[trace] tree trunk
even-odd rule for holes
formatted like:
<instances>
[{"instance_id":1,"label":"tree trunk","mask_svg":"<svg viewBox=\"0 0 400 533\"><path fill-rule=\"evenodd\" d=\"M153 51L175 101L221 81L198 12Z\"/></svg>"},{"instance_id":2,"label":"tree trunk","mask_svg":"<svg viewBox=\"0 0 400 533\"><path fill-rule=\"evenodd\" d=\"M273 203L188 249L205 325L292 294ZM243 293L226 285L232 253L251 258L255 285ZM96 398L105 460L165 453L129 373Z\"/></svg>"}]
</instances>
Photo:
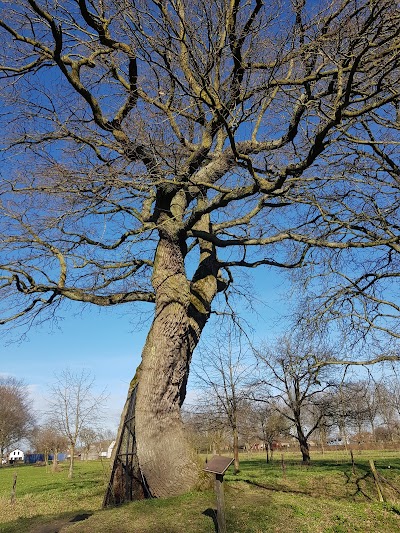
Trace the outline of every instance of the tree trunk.
<instances>
[{"instance_id":1,"label":"tree trunk","mask_svg":"<svg viewBox=\"0 0 400 533\"><path fill-rule=\"evenodd\" d=\"M180 414L180 406L184 396L183 389L186 383L191 352L188 345L188 321L178 303L173 303L165 312L155 319L144 349L137 394L135 414L136 418L136 443L140 469L152 496L157 497L167 496L184 492L192 488L197 479L197 468L186 440Z\"/></svg>"},{"instance_id":2,"label":"tree trunk","mask_svg":"<svg viewBox=\"0 0 400 533\"><path fill-rule=\"evenodd\" d=\"M75 446L72 443L70 446L70 460L68 478L70 479L73 477L74 461Z\"/></svg>"},{"instance_id":3,"label":"tree trunk","mask_svg":"<svg viewBox=\"0 0 400 533\"><path fill-rule=\"evenodd\" d=\"M165 497L183 493L193 488L199 480L199 468L195 460L195 456L186 439L180 413L180 408L185 397L191 356L210 313L210 304L217 291L217 280L212 251L208 244L204 245L201 252L199 267L191 282L187 280L184 265L184 244L180 243L179 239L161 238L157 248L152 281L156 297L155 316L142 353L142 360L136 376L137 387L133 417L134 423L131 455L135 455L135 459L140 475L135 477L134 484L142 484L136 492L150 495L154 497ZM135 497L135 488L131 492L131 498ZM121 425L125 423L122 416Z\"/></svg>"},{"instance_id":4,"label":"tree trunk","mask_svg":"<svg viewBox=\"0 0 400 533\"><path fill-rule=\"evenodd\" d=\"M302 460L303 464L309 464L310 462L310 458L309 447L307 441L303 441L301 442L300 443L300 448L302 455Z\"/></svg>"},{"instance_id":5,"label":"tree trunk","mask_svg":"<svg viewBox=\"0 0 400 533\"><path fill-rule=\"evenodd\" d=\"M310 455L308 442L306 437L301 427L297 427L297 438L300 446L300 450L302 454L302 460L303 464L309 464L310 462Z\"/></svg>"},{"instance_id":6,"label":"tree trunk","mask_svg":"<svg viewBox=\"0 0 400 533\"><path fill-rule=\"evenodd\" d=\"M339 425L339 430L341 435L344 440L344 444L346 452L348 452L348 440L346 428L345 424L343 423L340 427Z\"/></svg>"},{"instance_id":7,"label":"tree trunk","mask_svg":"<svg viewBox=\"0 0 400 533\"><path fill-rule=\"evenodd\" d=\"M234 472L235 474L239 473L240 469L239 456L239 439L237 427L233 427L233 442L234 462Z\"/></svg>"},{"instance_id":8,"label":"tree trunk","mask_svg":"<svg viewBox=\"0 0 400 533\"><path fill-rule=\"evenodd\" d=\"M372 420L370 421L371 429L372 439L375 444L377 442L376 437L375 426L373 421Z\"/></svg>"},{"instance_id":9,"label":"tree trunk","mask_svg":"<svg viewBox=\"0 0 400 533\"><path fill-rule=\"evenodd\" d=\"M162 238L158 244L152 281L156 295L156 304L155 317L143 351L137 393L135 412L137 455L140 469L150 492L153 497L163 497L181 493L191 489L198 478L197 468L186 440L180 414L180 407L185 397L190 359L197 340L192 332L189 314L190 300L190 287L185 274L183 254L179 243Z\"/></svg>"},{"instance_id":10,"label":"tree trunk","mask_svg":"<svg viewBox=\"0 0 400 533\"><path fill-rule=\"evenodd\" d=\"M52 472L56 472L58 469L58 452L57 448L53 450L53 457Z\"/></svg>"}]
</instances>

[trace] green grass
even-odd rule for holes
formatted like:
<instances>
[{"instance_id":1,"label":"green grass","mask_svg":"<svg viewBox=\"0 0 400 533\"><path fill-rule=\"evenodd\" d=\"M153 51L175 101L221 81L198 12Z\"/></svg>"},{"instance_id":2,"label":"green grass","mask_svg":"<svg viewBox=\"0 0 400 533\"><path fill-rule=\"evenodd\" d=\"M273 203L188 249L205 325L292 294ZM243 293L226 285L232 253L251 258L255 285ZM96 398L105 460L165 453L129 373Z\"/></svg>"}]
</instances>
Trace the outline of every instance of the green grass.
<instances>
[{"instance_id":1,"label":"green grass","mask_svg":"<svg viewBox=\"0 0 400 533\"><path fill-rule=\"evenodd\" d=\"M101 507L105 484L105 476L108 466L99 461L91 462L76 462L74 479L68 480L68 464L61 464L58 472L53 473L49 467L23 466L0 468L0 532L19 532L29 531L34 525L64 517L66 518L81 513L91 513ZM10 503L11 490L13 484L14 474L17 474L16 499L14 504Z\"/></svg>"},{"instance_id":2,"label":"green grass","mask_svg":"<svg viewBox=\"0 0 400 533\"><path fill-rule=\"evenodd\" d=\"M225 477L225 491L227 532L232 533L296 532L305 533L393 532L400 530L400 494L384 483L385 503L378 503L376 488L369 469L368 459L373 458L379 472L396 488L400 491L400 453L375 451L369 453L355 454L356 470L353 475L349 456L341 451L324 455L313 454L313 461L310 467L301 466L298 455L285 453L286 472L282 471L280 454L275 456L273 463L267 464L261 455L241 456L241 472L236 476L229 470ZM0 533L45 533L44 525L53 522L69 533L122 533L126 532L145 533L215 533L215 495L212 489L163 500L149 500L131 503L115 509L100 510L104 490L105 474L100 462L77 463L76 478L67 480L67 466L54 475L43 467L26 466L0 470ZM14 471L18 474L16 503L12 506L9 501ZM92 514L88 519L74 523L67 521L79 514Z\"/></svg>"}]
</instances>

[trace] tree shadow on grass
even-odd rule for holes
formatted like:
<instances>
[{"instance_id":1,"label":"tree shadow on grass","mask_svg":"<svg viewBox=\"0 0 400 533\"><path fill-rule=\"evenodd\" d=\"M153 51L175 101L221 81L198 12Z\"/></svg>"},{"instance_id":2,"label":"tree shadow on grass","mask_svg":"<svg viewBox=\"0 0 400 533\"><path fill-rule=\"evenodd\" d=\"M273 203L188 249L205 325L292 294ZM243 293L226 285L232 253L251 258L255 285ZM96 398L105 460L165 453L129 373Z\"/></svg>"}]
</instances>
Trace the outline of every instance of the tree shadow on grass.
<instances>
[{"instance_id":1,"label":"tree shadow on grass","mask_svg":"<svg viewBox=\"0 0 400 533\"><path fill-rule=\"evenodd\" d=\"M259 483L253 480L241 478L236 480L236 481L241 482L266 490L276 492L281 492L297 494L301 494L311 496L311 492L307 491L303 491L289 488L277 485L267 485ZM231 485L235 480L230 479L229 482Z\"/></svg>"},{"instance_id":2,"label":"tree shadow on grass","mask_svg":"<svg viewBox=\"0 0 400 533\"><path fill-rule=\"evenodd\" d=\"M202 514L206 516L211 518L213 521L215 532L218 533L217 513L217 509L207 508Z\"/></svg>"},{"instance_id":3,"label":"tree shadow on grass","mask_svg":"<svg viewBox=\"0 0 400 533\"><path fill-rule=\"evenodd\" d=\"M344 474L346 478L346 484L354 484L355 486L354 492L355 493L351 494L352 499L359 495L361 495L367 499L367 500L372 501L372 498L362 489L361 484L362 481L366 481L370 476L370 472L367 471L361 476L355 478L354 476L350 476L349 474L345 473Z\"/></svg>"},{"instance_id":4,"label":"tree shadow on grass","mask_svg":"<svg viewBox=\"0 0 400 533\"><path fill-rule=\"evenodd\" d=\"M92 511L86 511L82 510L81 512L72 514L70 513L63 513L59 515L47 516L48 517L39 516L28 518L20 518L12 522L2 524L0 529L1 533L58 533L65 525L85 520L90 517L93 513Z\"/></svg>"}]
</instances>

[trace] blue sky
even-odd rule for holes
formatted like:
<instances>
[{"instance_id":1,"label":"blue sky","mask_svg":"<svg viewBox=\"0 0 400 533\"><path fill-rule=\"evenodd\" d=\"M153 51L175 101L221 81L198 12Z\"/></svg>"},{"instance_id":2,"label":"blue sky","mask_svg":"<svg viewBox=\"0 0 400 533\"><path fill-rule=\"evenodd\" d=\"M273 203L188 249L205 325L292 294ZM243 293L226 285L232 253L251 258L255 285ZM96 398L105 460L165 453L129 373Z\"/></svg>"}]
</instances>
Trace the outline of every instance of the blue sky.
<instances>
[{"instance_id":1,"label":"blue sky","mask_svg":"<svg viewBox=\"0 0 400 533\"><path fill-rule=\"evenodd\" d=\"M116 309L111 312L88 307L81 313L75 315L74 308L70 306L70 312L66 313L58 328L52 327L50 323L30 330L26 340L7 344L6 338L1 339L1 362L0 373L10 374L25 381L28 385L38 413L46 409L46 397L57 373L67 367L78 373L84 368L90 370L96 378L95 384L98 392L106 388L109 395L106 417L110 428L116 427L130 380L140 359L141 348L145 339L145 331L134 331L128 315Z\"/></svg>"},{"instance_id":2,"label":"blue sky","mask_svg":"<svg viewBox=\"0 0 400 533\"><path fill-rule=\"evenodd\" d=\"M9 343L11 336L0 337L0 375L11 375L24 380L28 386L38 415L46 410L46 398L58 372L67 367L76 372L80 372L84 368L89 370L94 374L96 387L99 392L106 388L109 397L107 402L105 422L106 427L113 429L117 427L129 384L140 361L140 355L150 323L150 314L146 322L139 327L137 323L138 307L133 305L125 305L107 309L103 309L92 306L83 308L78 304L68 304L57 327L48 322L29 331L25 340ZM282 294L287 283L282 275L265 268L260 268L252 273L256 297L264 302L256 305L257 314L249 314L245 309L241 310L242 314L254 327L256 340L279 333L279 319L285 311ZM145 310L151 312L151 305L146 305Z\"/></svg>"}]
</instances>

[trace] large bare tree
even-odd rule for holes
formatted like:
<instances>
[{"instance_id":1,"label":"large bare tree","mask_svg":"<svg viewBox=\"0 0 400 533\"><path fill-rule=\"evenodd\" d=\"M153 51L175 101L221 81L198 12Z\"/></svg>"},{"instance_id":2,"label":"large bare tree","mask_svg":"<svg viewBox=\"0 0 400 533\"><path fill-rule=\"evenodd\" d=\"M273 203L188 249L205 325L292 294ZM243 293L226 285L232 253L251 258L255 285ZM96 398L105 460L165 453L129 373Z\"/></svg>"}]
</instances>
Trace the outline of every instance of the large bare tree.
<instances>
[{"instance_id":1,"label":"large bare tree","mask_svg":"<svg viewBox=\"0 0 400 533\"><path fill-rule=\"evenodd\" d=\"M104 306L145 302L154 305L154 317L129 394L135 391L135 429L136 477L154 497L174 494L192 487L198 477L183 432L179 409L184 399L190 360L219 292L231 290L237 270L261 265L288 268L302 265L312 249L342 251L349 247L361 253L379 244L389 257L399 244L395 228L379 226L372 202L378 203L381 214L391 205L396 181L392 151L399 94L398 78L400 53L398 1L388 0L353 0L273 2L230 0L203 1L167 0L67 0L60 3L43 0L4 1L0 23L2 116L3 142L0 229L2 324L18 320L27 326L54 313L64 299Z\"/></svg>"}]
</instances>

